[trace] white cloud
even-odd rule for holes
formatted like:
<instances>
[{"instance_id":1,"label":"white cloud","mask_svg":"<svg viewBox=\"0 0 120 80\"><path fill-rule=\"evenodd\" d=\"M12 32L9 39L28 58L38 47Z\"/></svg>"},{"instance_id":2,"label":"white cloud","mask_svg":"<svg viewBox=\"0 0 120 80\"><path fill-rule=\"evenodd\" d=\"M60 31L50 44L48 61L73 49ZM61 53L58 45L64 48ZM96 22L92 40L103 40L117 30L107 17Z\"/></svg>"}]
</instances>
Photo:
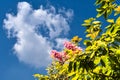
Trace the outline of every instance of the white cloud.
<instances>
[{"instance_id":1,"label":"white cloud","mask_svg":"<svg viewBox=\"0 0 120 80\"><path fill-rule=\"evenodd\" d=\"M52 5L49 9L42 8L44 7L42 6L38 9L33 9L31 5L29 3L25 2L19 2L18 5L18 10L17 15L7 14L7 19L4 19L4 28L7 29L8 33L8 37L15 37L17 38L17 42L15 43L13 48L14 50L16 55L20 61L31 65L36 67L45 66L50 62L49 52L55 47L57 48L55 49L60 49L62 42L63 41L67 39L65 37L68 32L69 32L70 28L68 22L69 24L69 19L72 17L73 13L73 11L71 10L67 10L62 13L62 14L58 12L57 11Z\"/></svg>"}]
</instances>

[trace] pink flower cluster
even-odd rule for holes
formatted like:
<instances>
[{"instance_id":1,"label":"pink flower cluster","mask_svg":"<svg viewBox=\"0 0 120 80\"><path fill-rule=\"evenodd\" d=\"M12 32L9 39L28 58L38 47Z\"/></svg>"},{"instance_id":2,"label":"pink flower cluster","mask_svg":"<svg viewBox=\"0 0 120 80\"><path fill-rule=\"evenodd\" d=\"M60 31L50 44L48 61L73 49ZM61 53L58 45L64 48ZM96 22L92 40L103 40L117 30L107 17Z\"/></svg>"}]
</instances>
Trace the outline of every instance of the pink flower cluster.
<instances>
[{"instance_id":1,"label":"pink flower cluster","mask_svg":"<svg viewBox=\"0 0 120 80\"><path fill-rule=\"evenodd\" d=\"M71 43L72 42L65 41L64 44L65 48L66 48L73 51L79 50L82 51L82 48L79 47Z\"/></svg>"},{"instance_id":2,"label":"pink flower cluster","mask_svg":"<svg viewBox=\"0 0 120 80\"><path fill-rule=\"evenodd\" d=\"M64 63L69 57L68 56L65 52L57 52L56 50L52 50L51 53L51 57L55 58L55 59L59 60L59 61ZM82 48L78 47L70 42L66 41L64 44L64 46L66 49L74 51L73 53L75 53L77 51L82 51Z\"/></svg>"},{"instance_id":3,"label":"pink flower cluster","mask_svg":"<svg viewBox=\"0 0 120 80\"><path fill-rule=\"evenodd\" d=\"M54 58L58 59L60 62L64 62L67 58L67 56L65 52L57 52L56 50L52 50L51 52L51 56Z\"/></svg>"}]
</instances>

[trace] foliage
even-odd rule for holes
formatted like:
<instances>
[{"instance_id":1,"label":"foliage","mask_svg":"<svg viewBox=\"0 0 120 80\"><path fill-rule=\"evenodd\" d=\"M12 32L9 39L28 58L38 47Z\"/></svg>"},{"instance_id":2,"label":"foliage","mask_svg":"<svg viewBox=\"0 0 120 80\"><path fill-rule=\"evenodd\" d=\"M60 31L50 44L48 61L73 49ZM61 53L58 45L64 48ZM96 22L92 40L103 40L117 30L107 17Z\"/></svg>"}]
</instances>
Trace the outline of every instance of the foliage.
<instances>
[{"instance_id":1,"label":"foliage","mask_svg":"<svg viewBox=\"0 0 120 80\"><path fill-rule=\"evenodd\" d=\"M52 64L47 68L48 72L48 75L34 74L34 77L38 79L39 80L103 80L119 80L120 78L120 36L120 17L115 15L119 15L120 13L120 6L118 6L115 2L115 0L96 0L96 3L94 3L98 6L97 10L98 14L97 14L96 18L90 18L86 20L83 21L85 22L81 25L84 26L86 29L86 35L87 39L85 40L84 41L84 45L87 47L83 50L80 46L79 48L79 43L82 39L77 36L73 37L70 42L65 42L64 45L65 48L64 49L62 52L58 52L54 50L51 53L51 55L53 59ZM104 28L106 29L103 33L101 27L102 26L101 21L97 21L100 16L104 16L105 20L110 24ZM111 13L114 12L113 16L118 17L115 19L109 19L108 17L113 14Z\"/></svg>"}]
</instances>

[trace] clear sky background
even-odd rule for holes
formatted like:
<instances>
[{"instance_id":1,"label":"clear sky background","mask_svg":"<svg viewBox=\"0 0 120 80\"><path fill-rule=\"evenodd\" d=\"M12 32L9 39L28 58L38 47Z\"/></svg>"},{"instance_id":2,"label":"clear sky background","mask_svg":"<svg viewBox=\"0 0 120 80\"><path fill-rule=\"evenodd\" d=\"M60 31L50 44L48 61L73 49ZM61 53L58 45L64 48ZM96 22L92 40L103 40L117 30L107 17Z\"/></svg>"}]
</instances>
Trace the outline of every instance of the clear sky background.
<instances>
[{"instance_id":1,"label":"clear sky background","mask_svg":"<svg viewBox=\"0 0 120 80\"><path fill-rule=\"evenodd\" d=\"M82 38L85 39L85 28L80 25L82 24L84 19L86 19L90 17L95 17L96 13L94 2L96 0L10 0L0 0L0 80L34 80L33 76L31 76L35 73L39 73L46 74L45 67L46 69L46 65L50 64L51 58L50 60L49 54L50 50L55 49L60 50L62 45L65 40L68 40L77 35ZM82 43L81 42L81 47L84 47Z\"/></svg>"}]
</instances>

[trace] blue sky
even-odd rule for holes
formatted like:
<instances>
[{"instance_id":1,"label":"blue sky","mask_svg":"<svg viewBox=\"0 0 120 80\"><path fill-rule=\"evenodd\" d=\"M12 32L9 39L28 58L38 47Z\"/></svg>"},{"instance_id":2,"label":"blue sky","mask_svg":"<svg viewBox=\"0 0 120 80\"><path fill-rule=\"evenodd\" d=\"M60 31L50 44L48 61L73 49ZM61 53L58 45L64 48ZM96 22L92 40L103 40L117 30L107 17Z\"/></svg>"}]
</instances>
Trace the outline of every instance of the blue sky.
<instances>
[{"instance_id":1,"label":"blue sky","mask_svg":"<svg viewBox=\"0 0 120 80\"><path fill-rule=\"evenodd\" d=\"M5 0L0 0L0 51L0 80L34 80L33 76L31 76L35 73L39 73L46 74L46 73L45 69L46 65L50 63L49 54L50 50L52 49L56 49L60 50L63 42L64 40L68 40L77 35L80 37L85 38L85 33L84 35L85 28L80 25L82 24L84 19L86 19L90 17L95 17L96 13L94 3L95 0L44 0L11 0L13 1ZM84 47L82 43L80 47Z\"/></svg>"}]
</instances>

